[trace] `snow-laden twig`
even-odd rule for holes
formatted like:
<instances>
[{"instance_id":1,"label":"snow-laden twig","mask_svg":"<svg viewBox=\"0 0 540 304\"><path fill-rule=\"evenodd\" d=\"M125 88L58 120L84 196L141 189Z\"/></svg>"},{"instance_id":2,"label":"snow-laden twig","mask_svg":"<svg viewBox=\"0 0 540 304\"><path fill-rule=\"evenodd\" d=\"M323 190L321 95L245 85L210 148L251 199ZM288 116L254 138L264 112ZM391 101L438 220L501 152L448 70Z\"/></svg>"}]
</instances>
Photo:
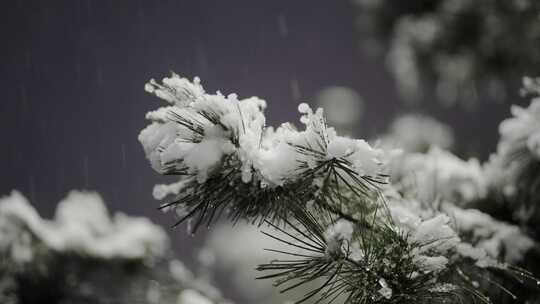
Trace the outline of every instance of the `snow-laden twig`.
<instances>
[{"instance_id":1,"label":"snow-laden twig","mask_svg":"<svg viewBox=\"0 0 540 304\"><path fill-rule=\"evenodd\" d=\"M174 74L160 84L151 80L148 90L174 105L146 115L153 123L140 133L139 139L154 169L163 174L178 175L179 183L156 188L156 197L166 199L161 208L176 210L181 222L188 218L194 231L202 224L208 225L224 211L233 222L241 219L271 225L272 231L264 234L290 248L277 250L284 258L260 265L258 269L267 272L259 278L272 278L283 292L321 280L319 284L308 291L297 303L313 299L318 303L341 299L348 303L378 303L433 302L446 303L471 298L491 303L483 288L472 275L484 274L493 283L512 294L496 281L498 272L531 279L527 272L514 269L490 256L486 250L462 238L447 214L423 206L421 210L410 209L401 195L396 194L393 198L400 208L389 205L385 194L391 187L387 185L386 158L392 154L370 146L366 141L339 136L334 130L326 125L322 109L313 110L306 104L299 105L303 129L297 130L292 124L286 123L275 129L265 126L264 109L267 103L257 98L240 99L234 94L227 95L205 93L197 78L191 82ZM454 160L450 174L461 175L460 163ZM458 192L467 199L470 191Z\"/></svg>"}]
</instances>

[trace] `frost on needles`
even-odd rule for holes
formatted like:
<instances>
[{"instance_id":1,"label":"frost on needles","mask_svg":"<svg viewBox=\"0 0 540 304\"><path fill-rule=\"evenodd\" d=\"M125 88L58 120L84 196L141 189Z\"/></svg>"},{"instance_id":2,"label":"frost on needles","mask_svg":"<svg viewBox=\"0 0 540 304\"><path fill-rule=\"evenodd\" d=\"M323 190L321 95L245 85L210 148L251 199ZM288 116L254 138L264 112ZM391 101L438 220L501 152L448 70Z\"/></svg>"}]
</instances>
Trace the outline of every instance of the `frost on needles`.
<instances>
[{"instance_id":1,"label":"frost on needles","mask_svg":"<svg viewBox=\"0 0 540 304\"><path fill-rule=\"evenodd\" d=\"M471 300L491 303L488 291L493 286L513 297L513 293L498 282L502 277L520 280L531 278L527 272L500 262L498 258L480 246L466 241L446 212L406 201L388 182L387 159L394 154L368 144L365 140L342 137L326 124L322 109L313 110L306 104L299 105L301 129L288 122L276 128L266 127L264 112L266 102L256 97L241 99L235 94L207 94L196 77L192 82L173 73L160 83L152 79L145 87L147 91L168 102L167 106L148 113L146 117L151 122L138 137L153 168L161 174L179 176L177 183L156 186L153 196L163 201L161 208L175 211L178 217L177 225L187 219L192 232L202 225L209 225L223 213L234 222L244 218L256 224L267 224L273 227L266 235L287 245L288 250L277 250L284 258L259 265L258 270L264 271L260 278L274 279L274 285L286 291L317 280L320 284L297 300L297 304L310 299L320 303L327 303L337 300L347 303L460 303Z\"/></svg>"}]
</instances>

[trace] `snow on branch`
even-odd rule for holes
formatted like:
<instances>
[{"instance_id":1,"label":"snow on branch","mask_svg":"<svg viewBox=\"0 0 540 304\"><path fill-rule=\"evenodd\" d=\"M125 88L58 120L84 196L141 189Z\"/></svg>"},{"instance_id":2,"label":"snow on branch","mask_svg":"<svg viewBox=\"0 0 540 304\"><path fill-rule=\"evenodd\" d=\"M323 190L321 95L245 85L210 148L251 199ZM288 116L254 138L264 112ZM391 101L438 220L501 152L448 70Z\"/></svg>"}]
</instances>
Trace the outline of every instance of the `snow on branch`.
<instances>
[{"instance_id":1,"label":"snow on branch","mask_svg":"<svg viewBox=\"0 0 540 304\"><path fill-rule=\"evenodd\" d=\"M383 151L372 147L365 141L338 136L334 130L326 125L322 109L314 111L305 104L299 106L303 130L297 130L291 123L286 123L275 129L265 126L265 101L255 97L240 100L236 94L225 96L219 92L212 94L205 93L196 77L193 83L174 74L160 85L152 80L147 86L147 90L175 105L171 107L161 108L148 114L151 124L140 133L139 139L153 168L162 174L182 176L182 188L159 186L155 192L159 198L165 197L169 189L175 198L163 207L182 205L180 212L188 215L199 214L199 225L205 218L209 223L219 209L234 208L232 218L249 217L253 219L279 215L288 209L284 204L303 204L317 198L317 194L329 193L322 188L349 185L348 189L355 195L370 196L376 195L379 186L385 183L386 177L383 173ZM339 208L341 204L337 200L332 208ZM345 199L340 193L334 193L340 200Z\"/></svg>"},{"instance_id":2,"label":"snow on branch","mask_svg":"<svg viewBox=\"0 0 540 304\"><path fill-rule=\"evenodd\" d=\"M38 246L44 246L50 250L58 252L68 252L105 259L151 259L163 256L168 246L168 238L162 228L152 223L146 218L131 217L124 214L118 213L111 218L101 198L97 193L72 191L65 199L60 202L57 208L54 220L42 219L26 198L16 191L12 191L11 195L0 199L0 230L9 232L3 233L0 242L0 253L9 254L13 260L22 263L31 262L35 254L34 249Z\"/></svg>"},{"instance_id":3,"label":"snow on branch","mask_svg":"<svg viewBox=\"0 0 540 304\"><path fill-rule=\"evenodd\" d=\"M0 303L91 303L102 304L114 302L119 303L169 304L176 303L227 303L219 291L206 280L188 270L183 263L172 256L169 246L169 238L163 229L146 218L129 216L121 213L110 215L100 195L94 192L71 191L58 205L53 219L42 218L26 198L16 190L9 195L0 197Z\"/></svg>"},{"instance_id":4,"label":"snow on branch","mask_svg":"<svg viewBox=\"0 0 540 304\"><path fill-rule=\"evenodd\" d=\"M171 105L146 114L151 124L140 133L139 139L153 168L161 174L179 176L179 181L170 185L155 186L154 197L164 200L162 209L176 211L180 223L187 219L193 232L202 224L209 225L224 212L233 222L243 219L272 227L265 235L284 244L286 249L273 250L285 257L258 266L265 274L259 278L273 279L283 292L321 280L319 286L306 292L297 304L313 298L330 303L339 297L347 303L395 303L437 301L444 303L470 298L491 303L484 285L497 286L502 291L515 296L498 282L500 276L534 280L529 273L501 262L498 252L483 243L468 239L466 235L475 229L472 225L460 230L446 211L421 204L411 204L388 183L387 159L395 153L373 147L364 140L339 136L333 128L327 126L322 109L313 110L306 104L299 104L301 130L288 122L276 128L266 127L264 112L267 103L257 97L239 99L236 94L206 94L197 77L192 82L173 73L160 84L153 80L146 86L146 90L167 101ZM433 161L424 165L426 183L436 173L439 159L449 166L447 175L440 175L441 183L457 182L445 196L454 200L471 199L484 195L485 186L479 164L474 162L465 163L435 150L431 153ZM528 249L529 243L524 239L521 249L516 250L514 258ZM465 224L468 215L454 211ZM470 189L465 186L478 180L478 188ZM501 243L508 235L499 235L495 242Z\"/></svg>"}]
</instances>

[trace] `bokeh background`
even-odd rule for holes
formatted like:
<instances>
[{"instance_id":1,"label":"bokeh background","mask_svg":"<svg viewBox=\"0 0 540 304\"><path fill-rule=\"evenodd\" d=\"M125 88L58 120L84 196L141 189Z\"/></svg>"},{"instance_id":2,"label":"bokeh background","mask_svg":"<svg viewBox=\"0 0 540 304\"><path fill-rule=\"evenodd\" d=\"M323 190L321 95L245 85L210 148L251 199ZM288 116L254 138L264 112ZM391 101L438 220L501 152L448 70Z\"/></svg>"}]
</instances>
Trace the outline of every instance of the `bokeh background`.
<instances>
[{"instance_id":1,"label":"bokeh background","mask_svg":"<svg viewBox=\"0 0 540 304\"><path fill-rule=\"evenodd\" d=\"M52 216L57 203L70 189L88 189L100 192L111 210L146 216L165 226L173 225L173 219L156 210L158 203L151 196L154 183L166 181L151 169L137 140L138 132L147 124L143 114L159 105L160 101L142 90L146 81L168 75L172 71L189 78L199 76L208 92L220 90L224 93L237 93L241 97L258 96L268 101L267 118L270 125L297 120L297 105L301 102L313 102L320 91L329 86L342 86L355 90L363 102L363 114L355 134L368 138L384 132L395 117L402 113L417 112L431 115L453 127L462 150L486 160L489 151L495 151L498 123L509 114L509 104L481 101L472 109L442 107L428 94L417 104L406 103L401 99L383 58L367 56L363 50L355 7L348 1L279 0L271 1L234 0L116 1L55 1L3 0L1 14L2 24L1 70L0 135L3 144L0 153L0 194L6 194L13 189L21 190L45 218ZM170 230L175 248L184 261L193 261L193 249L201 244L200 237L190 238L180 226L180 232ZM525 100L515 99L514 103L523 104Z\"/></svg>"}]
</instances>

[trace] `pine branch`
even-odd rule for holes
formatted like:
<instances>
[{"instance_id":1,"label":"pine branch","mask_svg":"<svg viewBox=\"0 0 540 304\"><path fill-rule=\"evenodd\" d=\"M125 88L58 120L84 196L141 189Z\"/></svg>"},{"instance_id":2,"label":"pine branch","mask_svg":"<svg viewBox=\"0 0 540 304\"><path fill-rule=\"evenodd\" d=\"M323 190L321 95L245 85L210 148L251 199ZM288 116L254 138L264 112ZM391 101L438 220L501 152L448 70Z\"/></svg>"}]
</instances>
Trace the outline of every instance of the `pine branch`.
<instances>
[{"instance_id":1,"label":"pine branch","mask_svg":"<svg viewBox=\"0 0 540 304\"><path fill-rule=\"evenodd\" d=\"M202 225L209 225L224 213L233 222L244 219L257 224L267 223L278 232L264 234L289 246L290 250L268 249L288 257L258 266L258 270L272 272L259 279L273 279L283 292L317 281L321 285L306 293L297 303L313 299L318 303L330 303L339 298L346 303L451 303L469 297L490 304L483 287L471 279L472 274L501 270L507 275L531 279L529 274L515 270L488 257L485 251L463 242L449 224L448 216L436 213L426 219L414 214L418 219L411 223L400 223L401 218L392 213L382 192L389 178L384 173L383 151L372 148L367 142L338 136L333 129L327 126L321 109L314 112L305 104L298 106L305 129L300 132L287 123L275 130L264 126L264 102L255 98L239 100L236 95L206 94L197 80L193 83L174 74L161 85L151 82L152 92L176 106L168 115L155 117L152 124L140 133L139 138L154 168L164 174L180 175L182 186L173 191L161 209L175 209L181 216L175 226L188 219L193 220L192 232ZM491 284L512 295L510 290L489 276Z\"/></svg>"}]
</instances>

